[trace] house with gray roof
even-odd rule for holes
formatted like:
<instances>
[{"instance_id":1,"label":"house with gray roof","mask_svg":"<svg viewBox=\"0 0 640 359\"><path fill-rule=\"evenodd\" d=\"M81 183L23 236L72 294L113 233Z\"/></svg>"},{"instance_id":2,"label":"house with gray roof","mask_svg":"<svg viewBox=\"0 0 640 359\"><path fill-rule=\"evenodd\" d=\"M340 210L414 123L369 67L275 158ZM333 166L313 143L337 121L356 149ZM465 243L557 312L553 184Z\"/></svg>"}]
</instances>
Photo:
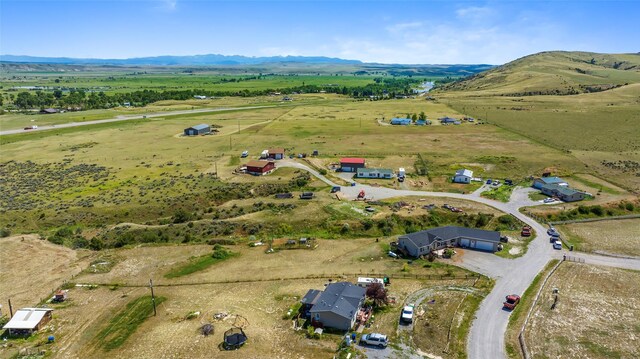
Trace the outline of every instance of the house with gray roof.
<instances>
[{"instance_id":1,"label":"house with gray roof","mask_svg":"<svg viewBox=\"0 0 640 359\"><path fill-rule=\"evenodd\" d=\"M187 136L194 136L206 134L211 133L211 126L207 124L200 124L184 129L184 135Z\"/></svg>"},{"instance_id":2,"label":"house with gray roof","mask_svg":"<svg viewBox=\"0 0 640 359\"><path fill-rule=\"evenodd\" d=\"M498 245L500 242L500 233L496 231L491 231L471 228L452 226L445 226L412 233L400 236L398 239L398 248L407 254L414 257L418 257L429 254L430 252L452 246L457 246L493 252L497 251Z\"/></svg>"},{"instance_id":3,"label":"house with gray roof","mask_svg":"<svg viewBox=\"0 0 640 359\"><path fill-rule=\"evenodd\" d=\"M465 169L461 169L457 171L456 171L455 175L453 178L453 182L456 183L463 183L467 184L470 183L473 177L473 171L471 170Z\"/></svg>"},{"instance_id":4,"label":"house with gray roof","mask_svg":"<svg viewBox=\"0 0 640 359\"><path fill-rule=\"evenodd\" d=\"M571 202L583 200L586 196L585 193L566 186L562 186L557 184L544 184L540 189L542 193L548 196L556 197L565 202Z\"/></svg>"},{"instance_id":5,"label":"house with gray roof","mask_svg":"<svg viewBox=\"0 0 640 359\"><path fill-rule=\"evenodd\" d=\"M306 310L307 309L313 325L317 326L334 328L342 330L350 330L355 324L358 312L364 303L366 295L366 289L348 282L338 282L328 284L324 291L312 289L308 291L301 301Z\"/></svg>"}]
</instances>

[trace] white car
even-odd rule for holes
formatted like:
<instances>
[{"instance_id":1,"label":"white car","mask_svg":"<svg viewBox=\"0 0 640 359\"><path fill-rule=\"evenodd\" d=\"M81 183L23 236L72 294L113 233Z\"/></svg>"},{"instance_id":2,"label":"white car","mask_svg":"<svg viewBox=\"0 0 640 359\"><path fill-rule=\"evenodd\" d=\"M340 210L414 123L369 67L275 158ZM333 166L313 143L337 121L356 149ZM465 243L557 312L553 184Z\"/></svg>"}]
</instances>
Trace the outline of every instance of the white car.
<instances>
[{"instance_id":1,"label":"white car","mask_svg":"<svg viewBox=\"0 0 640 359\"><path fill-rule=\"evenodd\" d=\"M365 334L361 337L360 342L361 346L365 344L370 345L377 346L381 348L385 348L388 344L388 340L387 336L379 333L372 333L368 334Z\"/></svg>"},{"instance_id":2,"label":"white car","mask_svg":"<svg viewBox=\"0 0 640 359\"><path fill-rule=\"evenodd\" d=\"M553 248L559 250L563 249L562 248L562 243L559 241L555 241L553 244Z\"/></svg>"},{"instance_id":3,"label":"white car","mask_svg":"<svg viewBox=\"0 0 640 359\"><path fill-rule=\"evenodd\" d=\"M543 201L543 203L552 203L556 201L552 198L545 198Z\"/></svg>"},{"instance_id":4,"label":"white car","mask_svg":"<svg viewBox=\"0 0 640 359\"><path fill-rule=\"evenodd\" d=\"M409 304L405 306L404 307L402 311L401 318L402 319L400 319L402 323L412 323L413 321L414 310L414 306L413 304Z\"/></svg>"}]
</instances>

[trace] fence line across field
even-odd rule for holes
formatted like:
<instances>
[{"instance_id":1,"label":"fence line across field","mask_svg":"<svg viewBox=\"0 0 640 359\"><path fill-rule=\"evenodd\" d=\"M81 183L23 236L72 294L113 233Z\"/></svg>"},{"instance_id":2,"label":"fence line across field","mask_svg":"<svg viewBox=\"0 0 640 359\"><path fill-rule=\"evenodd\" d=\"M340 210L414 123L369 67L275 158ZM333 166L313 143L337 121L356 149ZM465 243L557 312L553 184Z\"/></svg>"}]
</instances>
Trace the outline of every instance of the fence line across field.
<instances>
[{"instance_id":1,"label":"fence line across field","mask_svg":"<svg viewBox=\"0 0 640 359\"><path fill-rule=\"evenodd\" d=\"M251 283L293 280L324 279L331 279L335 278L340 279L354 277L367 277L382 278L387 277L391 279L410 279L433 280L447 280L476 279L483 276L479 274L467 274L463 275L433 274L428 275L412 274L395 274L387 275L378 273L366 272L360 273L345 273L323 274L295 277L269 278L245 279L234 279L215 281L192 282L178 283L160 283L154 282L154 287L165 287L188 286L224 284L245 283ZM149 287L148 283L141 284L123 283L78 283L77 286L96 286L119 287Z\"/></svg>"}]
</instances>

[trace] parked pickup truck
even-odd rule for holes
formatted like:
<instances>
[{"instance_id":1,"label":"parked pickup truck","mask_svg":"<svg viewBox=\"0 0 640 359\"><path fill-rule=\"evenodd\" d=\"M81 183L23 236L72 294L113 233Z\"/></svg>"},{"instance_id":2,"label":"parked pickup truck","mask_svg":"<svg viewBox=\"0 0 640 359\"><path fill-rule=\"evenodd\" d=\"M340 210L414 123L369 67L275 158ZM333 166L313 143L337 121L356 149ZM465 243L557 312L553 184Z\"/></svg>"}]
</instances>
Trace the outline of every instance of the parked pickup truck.
<instances>
[{"instance_id":1,"label":"parked pickup truck","mask_svg":"<svg viewBox=\"0 0 640 359\"><path fill-rule=\"evenodd\" d=\"M512 295L508 295L506 296L506 300L503 304L503 308L505 308L509 310L513 310L516 307L520 300L520 296L513 294Z\"/></svg>"}]
</instances>

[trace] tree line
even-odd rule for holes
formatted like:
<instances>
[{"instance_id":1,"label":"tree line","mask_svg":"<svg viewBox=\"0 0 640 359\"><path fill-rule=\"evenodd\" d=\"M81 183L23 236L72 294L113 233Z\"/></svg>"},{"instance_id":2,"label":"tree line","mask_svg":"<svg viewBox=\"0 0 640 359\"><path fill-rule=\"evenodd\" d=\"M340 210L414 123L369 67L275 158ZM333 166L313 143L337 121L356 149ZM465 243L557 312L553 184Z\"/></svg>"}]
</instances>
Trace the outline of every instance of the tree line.
<instances>
[{"instance_id":1,"label":"tree line","mask_svg":"<svg viewBox=\"0 0 640 359\"><path fill-rule=\"evenodd\" d=\"M397 95L408 95L412 93L412 85L422 82L421 80L406 78L376 78L373 83L361 86L307 85L275 89L261 89L233 91L208 90L198 89L157 91L153 90L140 90L124 93L86 92L80 89L72 89L68 93L58 89L50 92L38 90L33 93L25 91L18 93L12 104L19 109L47 108L51 107L58 108L104 109L120 106L126 103L132 106L142 107L154 102L166 100L188 100L197 95L211 97L234 96L248 97L268 95L277 92L284 94L305 93L331 93L344 95L356 98L374 98L378 99L393 98Z\"/></svg>"}]
</instances>

